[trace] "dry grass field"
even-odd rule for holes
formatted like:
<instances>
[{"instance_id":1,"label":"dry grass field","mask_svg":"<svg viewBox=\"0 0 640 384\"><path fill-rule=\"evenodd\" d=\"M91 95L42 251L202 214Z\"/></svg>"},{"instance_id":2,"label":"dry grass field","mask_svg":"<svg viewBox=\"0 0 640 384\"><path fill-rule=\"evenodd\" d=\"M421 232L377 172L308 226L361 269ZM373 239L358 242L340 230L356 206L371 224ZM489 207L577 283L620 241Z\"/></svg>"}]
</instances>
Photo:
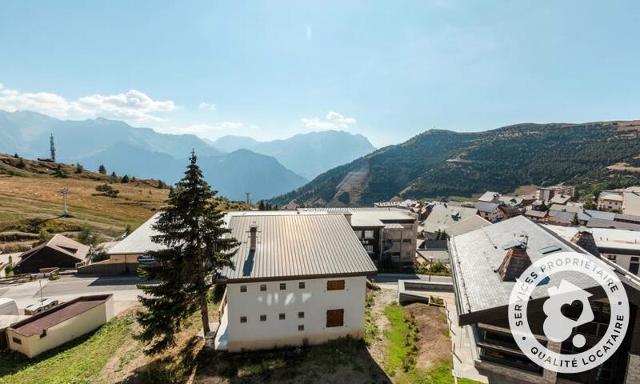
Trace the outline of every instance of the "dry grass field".
<instances>
[{"instance_id":1,"label":"dry grass field","mask_svg":"<svg viewBox=\"0 0 640 384\"><path fill-rule=\"evenodd\" d=\"M121 183L119 179L93 172L84 171L77 173L74 165L60 165L67 177L55 177L57 164L25 160L18 166L19 159L7 156L0 156L0 233L8 231L20 231L30 233L38 233L43 230L53 233L64 232L76 232L87 225L107 238L121 235L127 227L134 229L161 207L168 194L168 188L158 188L158 181L143 180ZM120 192L117 198L108 197L96 191L96 186L107 183ZM63 210L63 197L60 191L64 188L68 188L68 207L71 217L61 217ZM6 240L2 245L6 247L16 245Z\"/></svg>"}]
</instances>

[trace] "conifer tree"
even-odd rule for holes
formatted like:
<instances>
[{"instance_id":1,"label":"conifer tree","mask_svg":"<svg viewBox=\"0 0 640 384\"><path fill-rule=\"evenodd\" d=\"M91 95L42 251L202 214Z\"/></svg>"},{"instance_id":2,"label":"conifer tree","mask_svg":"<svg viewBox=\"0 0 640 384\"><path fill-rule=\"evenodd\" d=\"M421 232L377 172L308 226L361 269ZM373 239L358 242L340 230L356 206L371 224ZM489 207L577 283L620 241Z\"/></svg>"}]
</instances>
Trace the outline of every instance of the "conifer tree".
<instances>
[{"instance_id":1,"label":"conifer tree","mask_svg":"<svg viewBox=\"0 0 640 384\"><path fill-rule=\"evenodd\" d=\"M205 335L210 332L208 316L207 298L210 289L214 283L215 273L225 266L232 266L231 258L235 253L235 249L239 244L233 237L225 236L231 232L224 226L223 212L218 209L214 198L217 192L212 190L205 180L197 163L196 155L193 151L184 176L169 193L166 207L160 214L154 228L160 234L153 237L153 241L164 246L163 250L148 252L158 263L140 269L143 278L159 280L158 285L141 285L140 287L148 296L139 298L145 309L137 314L138 321L142 326L143 332L137 337L149 344L146 354L158 353L175 344L175 335L190 316L199 310Z\"/></svg>"}]
</instances>

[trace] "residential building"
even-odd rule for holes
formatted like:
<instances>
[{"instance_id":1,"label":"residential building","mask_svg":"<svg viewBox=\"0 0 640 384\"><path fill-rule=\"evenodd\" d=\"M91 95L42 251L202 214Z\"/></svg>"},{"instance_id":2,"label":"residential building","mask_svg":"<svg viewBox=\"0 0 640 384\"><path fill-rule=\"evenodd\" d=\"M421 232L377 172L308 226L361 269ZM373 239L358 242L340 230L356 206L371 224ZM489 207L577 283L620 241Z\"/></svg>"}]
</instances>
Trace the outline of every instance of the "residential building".
<instances>
[{"instance_id":1,"label":"residential building","mask_svg":"<svg viewBox=\"0 0 640 384\"><path fill-rule=\"evenodd\" d=\"M418 224L417 215L406 209L392 208L370 208L301 208L296 211L305 214L323 213L330 214L345 214L352 228L360 240L363 246L374 262L380 267L405 266L413 265L417 246L417 232Z\"/></svg>"},{"instance_id":2,"label":"residential building","mask_svg":"<svg viewBox=\"0 0 640 384\"><path fill-rule=\"evenodd\" d=\"M533 221L539 222L543 222L547 219L548 215L548 211L542 211L531 209L529 209L525 211L524 216Z\"/></svg>"},{"instance_id":3,"label":"residential building","mask_svg":"<svg viewBox=\"0 0 640 384\"><path fill-rule=\"evenodd\" d=\"M111 246L107 251L108 259L96 262L88 263L78 268L78 273L83 274L113 275L130 274L136 274L139 264L138 259L150 251L155 251L163 248L161 244L155 243L150 239L159 233L152 228L158 219L159 213L157 213L150 218L117 244Z\"/></svg>"},{"instance_id":4,"label":"residential building","mask_svg":"<svg viewBox=\"0 0 640 384\"><path fill-rule=\"evenodd\" d=\"M501 195L497 192L489 191L487 191L478 198L479 203L480 202L493 203L498 203L500 199Z\"/></svg>"},{"instance_id":5,"label":"residential building","mask_svg":"<svg viewBox=\"0 0 640 384\"><path fill-rule=\"evenodd\" d=\"M614 193L608 193L604 192L599 195L598 201L598 209L614 211L618 211L622 212L622 208L624 199L622 194Z\"/></svg>"},{"instance_id":6,"label":"residential building","mask_svg":"<svg viewBox=\"0 0 640 384\"><path fill-rule=\"evenodd\" d=\"M31 358L86 334L98 328L110 320L114 315L112 295L106 295L83 296L57 306L28 318L12 324L6 331L8 345L10 349L21 353Z\"/></svg>"},{"instance_id":7,"label":"residential building","mask_svg":"<svg viewBox=\"0 0 640 384\"><path fill-rule=\"evenodd\" d=\"M591 234L597 247L598 255L611 261L619 265L626 270L636 275L639 275L640 261L640 232L636 231L622 229L571 227L548 225L546 227L563 238L569 240L573 239L578 233L586 231Z\"/></svg>"},{"instance_id":8,"label":"residential building","mask_svg":"<svg viewBox=\"0 0 640 384\"><path fill-rule=\"evenodd\" d=\"M500 209L500 204L497 203L479 202L476 205L477 213L483 218L493 223L502 220L505 216L504 211Z\"/></svg>"},{"instance_id":9,"label":"residential building","mask_svg":"<svg viewBox=\"0 0 640 384\"><path fill-rule=\"evenodd\" d=\"M75 269L77 264L84 262L89 252L90 247L62 235L56 234L48 241L21 254L15 265L15 271L18 273L37 273L44 269L54 268L67 269Z\"/></svg>"},{"instance_id":10,"label":"residential building","mask_svg":"<svg viewBox=\"0 0 640 384\"><path fill-rule=\"evenodd\" d=\"M575 186L559 185L554 186L546 187L538 187L536 194L536 199L546 202L550 201L555 195L564 195L572 197L575 195Z\"/></svg>"},{"instance_id":11,"label":"residential building","mask_svg":"<svg viewBox=\"0 0 640 384\"><path fill-rule=\"evenodd\" d=\"M640 372L640 314L637 309L640 304L640 280L620 267L604 259L623 283L630 301L631 319L636 319L630 325L622 345L604 364L590 371L578 374L563 374L543 369L529 360L521 351L513 339L507 318L509 297L517 277L532 263L555 252L570 251L582 253L596 259L578 243L588 247L588 237L575 236L568 240L548 229L529 220L523 216L518 216L450 239L449 246L458 322L470 336L475 367L493 383L528 383L532 384L569 383L597 384L602 383L634 383ZM534 292L529 307L529 319L536 338L552 350L558 352L573 353L571 339L558 344L543 337L542 331L535 325L545 319L541 306L548 296L547 288L539 287ZM585 325L586 346L590 347L608 323L609 305L605 296L594 294L593 308L595 320ZM560 272L551 276L544 285L556 287L564 278L582 289L593 291L595 283L592 279Z\"/></svg>"},{"instance_id":12,"label":"residential building","mask_svg":"<svg viewBox=\"0 0 640 384\"><path fill-rule=\"evenodd\" d=\"M421 223L423 235L427 239L435 239L444 232L446 232L452 226L465 221L470 218L475 217L478 209L459 206L455 206L448 203L433 203L432 206L431 211L425 220Z\"/></svg>"},{"instance_id":13,"label":"residential building","mask_svg":"<svg viewBox=\"0 0 640 384\"><path fill-rule=\"evenodd\" d=\"M238 351L324 343L329 340L346 336L362 338L364 330L364 311L367 276L377 273L376 266L362 246L345 215L336 213L252 215L248 212L241 215L228 214L228 223L232 236L241 243L233 260L234 268L225 268L221 273L221 281L226 282L226 291L220 309L220 322L214 342L216 348L233 352Z\"/></svg>"}]
</instances>

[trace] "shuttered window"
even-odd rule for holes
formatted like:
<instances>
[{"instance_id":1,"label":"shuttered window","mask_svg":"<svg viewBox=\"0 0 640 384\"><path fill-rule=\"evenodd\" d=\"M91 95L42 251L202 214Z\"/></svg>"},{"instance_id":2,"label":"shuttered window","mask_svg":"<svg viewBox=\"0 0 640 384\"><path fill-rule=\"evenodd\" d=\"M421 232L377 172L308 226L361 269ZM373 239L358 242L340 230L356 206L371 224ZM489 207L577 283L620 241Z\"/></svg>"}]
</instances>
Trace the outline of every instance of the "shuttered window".
<instances>
[{"instance_id":1,"label":"shuttered window","mask_svg":"<svg viewBox=\"0 0 640 384\"><path fill-rule=\"evenodd\" d=\"M336 327L343 326L344 309L336 309L334 310L327 310L326 319L326 326L329 327Z\"/></svg>"},{"instance_id":2,"label":"shuttered window","mask_svg":"<svg viewBox=\"0 0 640 384\"><path fill-rule=\"evenodd\" d=\"M332 290L344 290L345 288L345 280L328 280L327 283L327 290L331 291Z\"/></svg>"}]
</instances>

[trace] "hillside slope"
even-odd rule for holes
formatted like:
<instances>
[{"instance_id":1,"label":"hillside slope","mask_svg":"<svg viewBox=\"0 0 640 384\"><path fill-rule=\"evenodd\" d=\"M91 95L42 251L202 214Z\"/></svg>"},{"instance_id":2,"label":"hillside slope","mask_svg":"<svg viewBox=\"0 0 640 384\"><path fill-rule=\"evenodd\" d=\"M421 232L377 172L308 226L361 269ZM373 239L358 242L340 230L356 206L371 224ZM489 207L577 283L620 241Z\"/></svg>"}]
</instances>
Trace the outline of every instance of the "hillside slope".
<instances>
[{"instance_id":1,"label":"hillside slope","mask_svg":"<svg viewBox=\"0 0 640 384\"><path fill-rule=\"evenodd\" d=\"M19 250L38 240L37 236L44 232L50 234L63 232L72 234L88 226L105 240L124 234L127 227L134 229L150 217L163 206L169 191L166 187L161 189L158 180L134 180L123 184L120 179L94 172L84 170L80 173L76 173L76 166L23 159L21 164L19 158L0 154L0 250ZM106 183L120 192L115 199L96 191L96 187ZM63 188L69 189L68 200L70 217L61 217L63 210L63 198L60 192ZM223 207L231 209L246 208L246 205L221 200ZM59 165L67 177L54 176ZM23 241L30 234L36 235L33 241ZM15 231L28 235L12 236Z\"/></svg>"},{"instance_id":2,"label":"hillside slope","mask_svg":"<svg viewBox=\"0 0 640 384\"><path fill-rule=\"evenodd\" d=\"M463 133L439 130L429 130L399 145L390 146L324 173L303 187L272 200L276 204L282 205L293 201L299 204L314 205L365 205L395 197L408 198L467 196L488 190L507 192L526 184L547 185L562 182L574 183L601 180L622 174L629 178L637 178L640 174L629 171L612 170L606 167L619 163L626 163L628 167L638 166L640 151L640 121L625 122L604 122L577 124L520 124L483 132Z\"/></svg>"}]
</instances>

